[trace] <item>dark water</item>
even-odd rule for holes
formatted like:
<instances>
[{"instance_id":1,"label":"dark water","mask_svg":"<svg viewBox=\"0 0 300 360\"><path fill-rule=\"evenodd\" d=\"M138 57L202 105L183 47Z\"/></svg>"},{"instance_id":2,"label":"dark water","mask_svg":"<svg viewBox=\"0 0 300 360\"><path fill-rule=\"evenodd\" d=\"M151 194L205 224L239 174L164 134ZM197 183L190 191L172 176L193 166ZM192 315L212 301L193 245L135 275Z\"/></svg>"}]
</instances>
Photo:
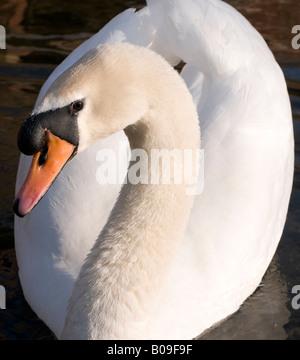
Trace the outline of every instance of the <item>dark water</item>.
<instances>
[{"instance_id":1,"label":"dark water","mask_svg":"<svg viewBox=\"0 0 300 360\"><path fill-rule=\"evenodd\" d=\"M0 50L0 165L1 169L0 186L0 285L5 286L7 293L7 310L0 310L0 339L53 339L51 333L36 317L24 300L18 279L13 240L13 220L12 203L14 195L14 186L19 154L16 144L16 138L19 126L32 109L40 87L52 71L74 48L97 31L114 16L129 7L140 8L146 3L142 0L125 1L111 0L73 1L49 0L15 0L0 0L0 23L7 29L7 50ZM293 50L291 43L292 37L291 30L293 26L300 23L300 15L299 0L227 0L246 16L262 34L274 53L286 76L293 110L296 148L295 179L288 217L283 236L273 261L263 280L262 285L245 303L238 312L203 337L203 339L300 339L300 310L293 310L291 304L292 298L291 289L300 282L300 143L300 51Z\"/></svg>"}]
</instances>

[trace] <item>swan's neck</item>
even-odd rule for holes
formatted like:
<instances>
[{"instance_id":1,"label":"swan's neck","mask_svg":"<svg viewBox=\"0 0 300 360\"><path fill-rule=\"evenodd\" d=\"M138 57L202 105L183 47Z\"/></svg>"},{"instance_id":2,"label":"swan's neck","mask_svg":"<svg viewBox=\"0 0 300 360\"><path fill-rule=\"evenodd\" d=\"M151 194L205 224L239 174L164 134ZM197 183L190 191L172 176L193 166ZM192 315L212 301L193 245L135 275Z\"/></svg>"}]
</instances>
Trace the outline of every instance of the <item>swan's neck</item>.
<instances>
[{"instance_id":1,"label":"swan's neck","mask_svg":"<svg viewBox=\"0 0 300 360\"><path fill-rule=\"evenodd\" d=\"M173 259L187 223L194 198L187 194L186 178L180 185L174 184L174 178L171 174L171 185L162 184L162 177L159 175L159 184L133 184L128 181L123 187L107 223L102 231L80 273L71 298L63 334L63 338L129 339L147 337L147 330L151 325L150 321L156 308ZM132 149L142 148L148 157L141 160L140 164L152 171L151 164L154 149L177 150L194 149L193 159L196 160L195 153L200 145L200 134L197 115L191 96L179 77L173 73L173 87L160 85L161 92L152 96L147 115L141 120L125 129ZM133 170L134 162L131 162L128 174Z\"/></svg>"}]
</instances>

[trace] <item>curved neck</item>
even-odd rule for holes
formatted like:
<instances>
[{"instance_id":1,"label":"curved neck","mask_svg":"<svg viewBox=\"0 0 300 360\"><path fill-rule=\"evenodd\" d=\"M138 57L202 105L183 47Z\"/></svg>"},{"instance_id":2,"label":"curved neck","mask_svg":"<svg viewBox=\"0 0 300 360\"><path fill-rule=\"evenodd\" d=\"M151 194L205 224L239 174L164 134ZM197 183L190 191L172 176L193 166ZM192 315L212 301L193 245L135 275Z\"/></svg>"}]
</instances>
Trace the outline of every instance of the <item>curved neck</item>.
<instances>
[{"instance_id":1,"label":"curved neck","mask_svg":"<svg viewBox=\"0 0 300 360\"><path fill-rule=\"evenodd\" d=\"M186 149L191 149L195 152L200 146L200 132L196 110L189 92L178 75L172 72L172 78L176 76L176 87L160 86L160 93L151 97L149 111L143 119L125 129L131 146L133 157L128 170L127 183L123 185L118 199L107 222L85 263L75 284L72 296L70 300L63 338L115 339L131 339L145 337L153 314L156 308L173 259L187 223L194 198L186 194L187 180L184 176L181 184L177 185L173 170L181 161L180 157L170 164L170 184L165 184L164 174L160 172L154 184L148 181L136 184L130 182L130 174L138 167L140 172L147 170L152 175L163 168L163 160L168 161L168 151L176 149L178 154ZM152 162L155 155L154 151L166 151L167 159L161 160L157 169ZM139 158L139 167L134 154L136 149L141 149L145 157Z\"/></svg>"}]
</instances>

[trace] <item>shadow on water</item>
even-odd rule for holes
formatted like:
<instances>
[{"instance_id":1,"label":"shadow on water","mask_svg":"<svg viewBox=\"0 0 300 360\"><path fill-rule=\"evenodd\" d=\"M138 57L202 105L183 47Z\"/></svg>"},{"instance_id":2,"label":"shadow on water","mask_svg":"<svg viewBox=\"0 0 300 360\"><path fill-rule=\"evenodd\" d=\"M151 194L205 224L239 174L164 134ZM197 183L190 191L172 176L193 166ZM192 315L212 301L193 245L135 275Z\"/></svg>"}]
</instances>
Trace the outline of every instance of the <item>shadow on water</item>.
<instances>
[{"instance_id":1,"label":"shadow on water","mask_svg":"<svg viewBox=\"0 0 300 360\"><path fill-rule=\"evenodd\" d=\"M5 0L0 2L0 24L7 28L7 51L0 50L0 86L1 90L0 107L0 164L1 170L0 189L0 285L5 286L7 299L6 310L0 310L0 339L55 339L51 332L35 315L25 301L20 285L14 248L12 203L14 195L14 186L19 154L16 144L16 138L19 126L32 109L40 88L53 69L78 45L97 31L114 16L129 7L141 8L146 3L142 0L123 1L113 0L102 1L92 0L86 4L76 0L62 2L57 0L42 0L38 2L27 0L19 0L12 2ZM299 20L296 10L299 0L255 0L251 2L244 0L227 0L246 16L262 34L275 54L286 76L293 110L295 137L295 177L293 191L286 226L277 252L259 288L241 307L237 313L201 337L201 339L300 339L300 310L293 310L291 304L292 298L291 289L296 285L300 285L300 227L299 223L300 213L300 88L300 49L297 53L291 46L291 29Z\"/></svg>"}]
</instances>

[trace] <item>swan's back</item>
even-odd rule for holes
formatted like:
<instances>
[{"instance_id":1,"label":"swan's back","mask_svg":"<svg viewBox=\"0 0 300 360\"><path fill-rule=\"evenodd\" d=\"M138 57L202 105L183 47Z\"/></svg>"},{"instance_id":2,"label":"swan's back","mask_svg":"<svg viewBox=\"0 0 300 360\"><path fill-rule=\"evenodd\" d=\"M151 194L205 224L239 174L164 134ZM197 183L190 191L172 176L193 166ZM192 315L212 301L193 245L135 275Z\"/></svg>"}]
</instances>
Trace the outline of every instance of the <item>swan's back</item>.
<instances>
[{"instance_id":1,"label":"swan's back","mask_svg":"<svg viewBox=\"0 0 300 360\"><path fill-rule=\"evenodd\" d=\"M205 180L203 194L196 197L193 211L161 302L153 321L149 337L164 338L191 338L236 310L258 285L273 256L281 236L286 217L293 177L293 135L290 104L283 75L273 56L262 38L243 17L230 6L218 0L164 0L148 0L148 7L136 13L132 9L122 13L96 35L78 48L58 67L45 84L37 101L36 110L52 82L86 52L101 43L125 41L152 48L174 65L182 59L186 64L181 74L188 84L198 110L202 135L202 147L205 153ZM96 180L97 167L96 154L99 149L107 147L117 149L120 141L127 141L123 132L96 145L68 164L37 208L23 220L16 219L16 247L22 284L26 299L39 316L59 337L64 321L65 309L73 284L86 255L104 224L116 198L120 185L99 185ZM27 164L21 156L17 186L23 182Z\"/></svg>"}]
</instances>

